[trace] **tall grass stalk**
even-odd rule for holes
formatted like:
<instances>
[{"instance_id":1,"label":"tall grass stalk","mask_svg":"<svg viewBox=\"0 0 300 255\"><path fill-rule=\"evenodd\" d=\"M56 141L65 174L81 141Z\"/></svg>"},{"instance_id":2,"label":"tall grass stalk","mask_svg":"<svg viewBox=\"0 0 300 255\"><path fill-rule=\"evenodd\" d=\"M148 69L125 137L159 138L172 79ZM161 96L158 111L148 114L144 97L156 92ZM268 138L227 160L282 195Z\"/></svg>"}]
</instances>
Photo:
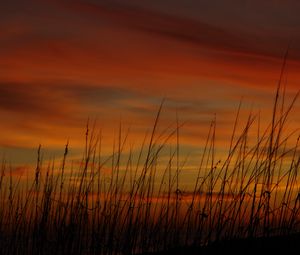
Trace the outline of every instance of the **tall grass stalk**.
<instances>
[{"instance_id":1,"label":"tall grass stalk","mask_svg":"<svg viewBox=\"0 0 300 255\"><path fill-rule=\"evenodd\" d=\"M260 114L255 115L251 111L244 126L239 133L241 103L239 106L229 140L228 154L221 159L217 152L216 143L218 133L216 117L212 121L199 160L199 165L191 190L184 190L182 181L188 161L181 155L180 138L181 125L176 115L176 124L159 133L158 128L163 102L159 107L150 135L146 134L139 148L127 144L130 131L124 132L121 123L109 157L102 154L102 132L97 133L96 124L87 124L83 157L79 165L69 160L68 153L70 146L67 141L61 162L57 165L54 159L47 164L43 161L43 151L40 145L37 152L37 162L33 176L24 184L24 177L14 178L12 168L3 159L0 174L0 245L2 254L131 254L166 250L182 246L204 246L215 242L237 238L251 238L276 235L286 235L299 232L300 206L299 168L300 164L299 145L299 138L291 145L291 141L299 131L287 133L285 127L298 95L288 104L285 99L285 88L281 86L282 73L275 97L271 123L262 131ZM169 155L167 161L163 159L167 151Z\"/></svg>"}]
</instances>

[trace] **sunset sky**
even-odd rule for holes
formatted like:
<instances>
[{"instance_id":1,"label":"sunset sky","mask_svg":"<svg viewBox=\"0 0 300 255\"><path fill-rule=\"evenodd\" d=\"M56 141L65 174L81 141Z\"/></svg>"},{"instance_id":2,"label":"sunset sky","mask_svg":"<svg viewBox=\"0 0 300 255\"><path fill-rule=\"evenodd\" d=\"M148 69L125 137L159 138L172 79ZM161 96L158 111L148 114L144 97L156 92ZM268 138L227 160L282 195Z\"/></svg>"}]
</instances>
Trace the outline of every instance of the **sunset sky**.
<instances>
[{"instance_id":1,"label":"sunset sky","mask_svg":"<svg viewBox=\"0 0 300 255\"><path fill-rule=\"evenodd\" d=\"M151 129L158 108L162 99L166 98L161 117L160 125L162 129L175 122L177 111L180 123L187 122L181 133L182 137L180 141L185 153L200 149L212 119L217 116L217 138L220 144L228 141L239 102L242 98L245 112L261 110L265 120L269 119L273 100L285 52L290 45L284 80L287 86L287 95L290 99L300 88L300 0L272 0L268 1L254 0L203 1L195 0L148 0L76 1L10 0L1 2L0 13L0 142L1 154L14 164L22 166L34 162L38 145L42 144L48 157L62 155L66 141L70 140L70 151L76 154L82 150L87 119L97 120L97 127L102 129L104 140L104 152L109 153L120 122L125 129L130 128L130 140L140 144L145 132ZM298 128L300 121L298 99L289 123L290 127Z\"/></svg>"}]
</instances>

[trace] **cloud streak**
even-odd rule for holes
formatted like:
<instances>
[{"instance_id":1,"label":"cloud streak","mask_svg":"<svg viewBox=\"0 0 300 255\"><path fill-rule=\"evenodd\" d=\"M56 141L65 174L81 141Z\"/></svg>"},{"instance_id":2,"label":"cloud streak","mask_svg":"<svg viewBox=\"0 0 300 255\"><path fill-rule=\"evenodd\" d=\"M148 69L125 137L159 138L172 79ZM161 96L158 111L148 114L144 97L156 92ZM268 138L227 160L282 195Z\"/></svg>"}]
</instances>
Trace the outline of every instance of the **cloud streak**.
<instances>
[{"instance_id":1,"label":"cloud streak","mask_svg":"<svg viewBox=\"0 0 300 255\"><path fill-rule=\"evenodd\" d=\"M35 147L39 142L53 146L64 145L66 138L74 139L77 147L81 147L86 121L88 117L97 119L108 139L112 140L121 119L127 126L136 126L132 139L138 141L143 138L143 132L151 127L158 106L163 98L167 98L160 124L164 127L174 123L177 110L181 121L188 121L187 130L181 142L191 148L197 145L198 140L194 137L205 137L210 122L216 112L221 143L227 139L239 100L243 96L263 109L272 104L273 90L276 86L282 62L282 55L288 43L287 32L281 33L287 27L290 32L296 31L300 24L294 10L288 18L287 14L293 4L281 6L273 0L268 4L252 1L248 7L243 7L240 1L220 1L218 5L211 2L197 1L114 1L33 1L23 2L15 0L3 4L0 12L3 21L0 25L0 110L3 122L0 136L2 145L12 145L28 147ZM300 63L299 36L295 33L287 66L288 78L287 95L291 94L300 87L299 67ZM263 13L268 18L264 23ZM261 24L253 18L258 18Z\"/></svg>"},{"instance_id":2,"label":"cloud streak","mask_svg":"<svg viewBox=\"0 0 300 255\"><path fill-rule=\"evenodd\" d=\"M257 42L247 34L247 31L242 32L235 29L226 29L220 24L219 26L210 24L205 22L200 19L194 19L183 16L174 15L143 7L124 2L88 1L83 1L78 0L74 1L59 1L59 4L72 12L83 13L88 16L92 15L95 19L102 20L107 20L116 25L131 28L151 35L185 43L194 44L200 47L234 53L264 57L281 58L280 50L270 51L270 49L274 49L273 45L277 43L273 41L269 41L272 45L272 47L265 45L266 41L257 40ZM285 39L286 47L290 38L282 38L277 34L265 34L274 40L277 35L277 40ZM297 35L293 35L293 39L297 41L300 39ZM293 53L298 57L300 51ZM248 32L253 32L250 27ZM295 48L299 49L295 43ZM297 24L300 26L300 20ZM280 42L282 47L282 42Z\"/></svg>"}]
</instances>

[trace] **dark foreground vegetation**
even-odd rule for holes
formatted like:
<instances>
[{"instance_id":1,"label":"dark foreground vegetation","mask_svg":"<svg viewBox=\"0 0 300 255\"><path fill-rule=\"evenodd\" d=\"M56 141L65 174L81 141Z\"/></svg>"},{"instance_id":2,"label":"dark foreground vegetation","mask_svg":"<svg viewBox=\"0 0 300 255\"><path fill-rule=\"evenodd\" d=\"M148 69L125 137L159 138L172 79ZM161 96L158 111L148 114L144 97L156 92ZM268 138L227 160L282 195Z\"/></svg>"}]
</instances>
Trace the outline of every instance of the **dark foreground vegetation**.
<instances>
[{"instance_id":1,"label":"dark foreground vegetation","mask_svg":"<svg viewBox=\"0 0 300 255\"><path fill-rule=\"evenodd\" d=\"M270 254L274 255L285 254L300 254L300 234L293 234L295 235L290 235L267 237L248 238L242 239L234 239L219 241L208 246L196 247L179 247L165 251L158 252L154 253L145 253L142 255L182 255L186 254L193 255L206 255L229 254L236 255L243 254L247 255L260 254Z\"/></svg>"},{"instance_id":2,"label":"dark foreground vegetation","mask_svg":"<svg viewBox=\"0 0 300 255\"><path fill-rule=\"evenodd\" d=\"M262 130L259 115L250 114L242 130L238 132L239 118L239 110L232 130L227 153L221 161L215 153L216 124L212 121L199 161L199 165L191 191L182 190L180 183L187 163L181 159L179 137L180 124L175 124L174 129L157 133L161 106L159 110L151 133L147 136L138 150L131 147L125 151L127 136L120 131L111 156L105 158L101 152L101 135L96 134L95 128L87 127L85 151L81 163L77 164L68 161L68 144L60 163L42 161L42 148L38 149L36 167L32 177L27 180L23 177L16 178L8 164L3 161L0 176L0 254L142 254L157 253L184 254L188 253L219 254L228 248L231 254L264 253L267 246L270 251L279 251L281 242L285 250L291 249L293 243L299 242L300 196L298 171L300 162L298 131L286 133L285 126L297 96L288 104L284 99L284 88L278 86L275 98L273 112L269 126ZM167 160L162 160L162 153L169 151ZM169 147L171 139L176 142Z\"/></svg>"}]
</instances>

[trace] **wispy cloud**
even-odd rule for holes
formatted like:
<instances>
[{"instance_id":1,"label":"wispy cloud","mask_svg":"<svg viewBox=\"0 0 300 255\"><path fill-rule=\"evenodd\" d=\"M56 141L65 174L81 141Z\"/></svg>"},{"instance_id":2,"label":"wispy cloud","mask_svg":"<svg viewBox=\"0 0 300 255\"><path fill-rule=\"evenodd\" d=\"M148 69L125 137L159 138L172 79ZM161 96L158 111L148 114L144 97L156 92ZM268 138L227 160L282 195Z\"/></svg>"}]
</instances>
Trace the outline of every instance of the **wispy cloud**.
<instances>
[{"instance_id":1,"label":"wispy cloud","mask_svg":"<svg viewBox=\"0 0 300 255\"><path fill-rule=\"evenodd\" d=\"M103 1L85 1L77 0L75 1L56 1L62 6L71 11L87 15L92 15L95 19L102 20L107 20L116 25L138 30L156 37L161 37L176 41L193 44L211 49L231 52L248 55L253 55L269 57L281 58L280 50L274 49L275 41L269 41L273 47L266 47L265 41L259 39L256 44L254 38L247 37L247 32L251 34L258 31L253 28L257 25L253 22L253 27L247 25L247 31L236 30L233 24L231 28L227 28L221 23L217 26L204 21L199 18L195 19L180 15L176 15L164 12L163 7L161 11L148 8L128 2L113 1L109 2ZM281 37L275 31L265 30L271 38L280 40L278 46L283 46ZM213 4L208 4L203 7L211 6L210 10L212 17L215 15L216 20L220 21L220 17L216 16L219 12ZM237 1L233 1L236 5L236 12L242 12L243 7ZM266 13L269 17L271 23L276 21L276 17L270 16L271 11ZM294 19L292 27L300 25L300 21L296 22ZM294 34L291 38L297 41L299 38ZM219 4L227 10L229 7L221 3ZM249 5L250 10L255 10L254 5ZM285 45L287 45L290 38L285 38ZM273 11L279 11L280 6L278 6ZM200 4L194 2L195 8ZM267 11L264 5L262 10ZM281 6L286 9L287 5ZM233 17L228 17L230 21ZM224 23L229 23L225 19ZM297 48L296 44L293 48ZM200 14L202 9L199 9Z\"/></svg>"},{"instance_id":2,"label":"wispy cloud","mask_svg":"<svg viewBox=\"0 0 300 255\"><path fill-rule=\"evenodd\" d=\"M2 119L1 136L1 145L24 147L35 147L37 143L50 144L55 147L64 145L66 138L70 138L77 147L81 147L86 121L88 117L97 119L107 138L112 139L120 120L129 126L135 126L133 140L143 139L143 132L151 127L158 106L163 98L167 98L161 117L160 124L163 128L174 123L177 111L181 122L187 122L181 143L192 148L199 142L195 137L205 137L210 121L217 115L218 135L222 141L227 139L239 100L243 95L246 101L255 102L256 106L263 108L271 105L273 98L273 91L277 83L282 63L282 57L289 40L285 28L287 27L293 38L287 67L288 79L287 95L299 88L299 79L300 55L298 34L293 34L300 26L299 16L294 9L287 15L293 5L300 6L290 1L288 4L272 1L267 4L254 0L246 7L239 1L221 1L217 3L190 0L184 1L91 1L23 1L15 0L4 3L1 7L0 42L0 111ZM297 115L294 120L299 121Z\"/></svg>"}]
</instances>

